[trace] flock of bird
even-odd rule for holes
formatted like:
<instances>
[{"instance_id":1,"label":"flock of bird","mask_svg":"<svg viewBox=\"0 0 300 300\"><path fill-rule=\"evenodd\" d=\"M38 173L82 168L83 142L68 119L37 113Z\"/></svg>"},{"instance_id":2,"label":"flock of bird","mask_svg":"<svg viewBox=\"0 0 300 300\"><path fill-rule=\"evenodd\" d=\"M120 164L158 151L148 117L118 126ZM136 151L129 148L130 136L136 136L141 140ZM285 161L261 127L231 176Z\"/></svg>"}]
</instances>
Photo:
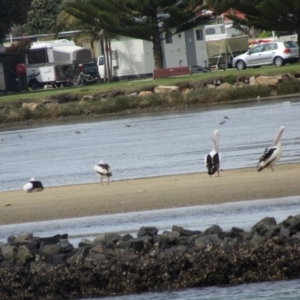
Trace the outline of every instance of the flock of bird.
<instances>
[{"instance_id":1,"label":"flock of bird","mask_svg":"<svg viewBox=\"0 0 300 300\"><path fill-rule=\"evenodd\" d=\"M282 153L281 138L285 127L281 126L272 146L265 149L264 153L259 160L257 166L257 171L259 172L265 168L270 167L274 171L273 167L276 162L278 162L281 157ZM211 176L217 172L219 178L220 174L221 155L219 149L219 130L215 129L212 134L212 138L214 146L212 150L205 156L204 162L207 169L208 175ZM112 175L111 169L109 165L101 160L98 164L95 165L93 169L100 178L102 185L103 183L103 178L107 178L109 185L109 180ZM35 178L31 178L30 181L23 186L24 191L29 192L34 192L43 191L44 187L40 181L35 180ZM224 119L228 119L228 117L224 117Z\"/></svg>"},{"instance_id":2,"label":"flock of bird","mask_svg":"<svg viewBox=\"0 0 300 300\"><path fill-rule=\"evenodd\" d=\"M259 172L263 170L264 168L269 167L274 171L273 165L278 162L282 155L281 137L285 128L284 126L281 126L272 146L265 149L264 153L260 158L257 165L257 171ZM208 171L208 174L211 176L217 172L220 177L219 170L220 172L221 155L219 151L219 132L216 128L213 132L212 138L214 146L211 152L205 156L204 162Z\"/></svg>"}]
</instances>

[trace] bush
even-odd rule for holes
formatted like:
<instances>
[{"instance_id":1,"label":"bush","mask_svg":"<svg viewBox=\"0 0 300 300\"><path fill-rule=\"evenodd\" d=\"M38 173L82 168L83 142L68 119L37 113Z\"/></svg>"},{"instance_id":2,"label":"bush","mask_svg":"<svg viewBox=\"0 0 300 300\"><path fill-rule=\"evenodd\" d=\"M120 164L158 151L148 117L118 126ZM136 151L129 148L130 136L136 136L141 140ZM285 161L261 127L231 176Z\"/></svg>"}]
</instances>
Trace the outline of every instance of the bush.
<instances>
[{"instance_id":1,"label":"bush","mask_svg":"<svg viewBox=\"0 0 300 300\"><path fill-rule=\"evenodd\" d=\"M240 88L235 88L220 90L220 91L217 96L216 101L219 102L224 101L229 101L243 99L250 99L255 98L258 96L262 97L266 97L271 95L272 90L271 88L267 86L258 85L255 85L251 86L244 86Z\"/></svg>"},{"instance_id":2,"label":"bush","mask_svg":"<svg viewBox=\"0 0 300 300\"><path fill-rule=\"evenodd\" d=\"M280 95L289 94L300 93L300 81L296 80L292 80L294 81L288 81L278 84L277 89L277 94Z\"/></svg>"}]
</instances>

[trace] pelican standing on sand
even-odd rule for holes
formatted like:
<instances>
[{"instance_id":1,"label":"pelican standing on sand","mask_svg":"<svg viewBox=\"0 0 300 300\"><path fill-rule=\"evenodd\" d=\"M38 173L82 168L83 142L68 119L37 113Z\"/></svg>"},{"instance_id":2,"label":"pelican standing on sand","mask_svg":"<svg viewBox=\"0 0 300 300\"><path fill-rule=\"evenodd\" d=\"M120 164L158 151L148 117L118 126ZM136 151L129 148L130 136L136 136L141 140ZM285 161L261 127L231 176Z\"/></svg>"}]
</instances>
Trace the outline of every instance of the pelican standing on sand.
<instances>
[{"instance_id":1,"label":"pelican standing on sand","mask_svg":"<svg viewBox=\"0 0 300 300\"><path fill-rule=\"evenodd\" d=\"M34 179L36 178L31 178L30 181L23 186L24 191L29 192L27 193L36 192L43 191L44 189L44 188L41 182L36 180Z\"/></svg>"},{"instance_id":2,"label":"pelican standing on sand","mask_svg":"<svg viewBox=\"0 0 300 300\"><path fill-rule=\"evenodd\" d=\"M259 160L257 167L258 172L269 166L274 171L273 167L277 161L281 158L283 150L282 151L281 140L280 142L284 129L286 128L283 126L281 126L277 136L274 141L273 145L270 147L265 149L265 151Z\"/></svg>"},{"instance_id":3,"label":"pelican standing on sand","mask_svg":"<svg viewBox=\"0 0 300 300\"><path fill-rule=\"evenodd\" d=\"M108 185L109 183L109 179L112 175L112 173L111 169L109 165L105 163L101 160L98 164L94 166L94 169L99 176L101 180L101 184L103 184L102 181L103 177L107 177L108 179Z\"/></svg>"},{"instance_id":4,"label":"pelican standing on sand","mask_svg":"<svg viewBox=\"0 0 300 300\"><path fill-rule=\"evenodd\" d=\"M208 171L208 173L212 178L212 175L216 172L218 172L218 177L220 176L219 173L220 164L221 160L221 156L219 152L219 132L216 128L213 132L212 138L214 145L214 147L210 153L205 156L205 160L204 160L206 167Z\"/></svg>"}]
</instances>

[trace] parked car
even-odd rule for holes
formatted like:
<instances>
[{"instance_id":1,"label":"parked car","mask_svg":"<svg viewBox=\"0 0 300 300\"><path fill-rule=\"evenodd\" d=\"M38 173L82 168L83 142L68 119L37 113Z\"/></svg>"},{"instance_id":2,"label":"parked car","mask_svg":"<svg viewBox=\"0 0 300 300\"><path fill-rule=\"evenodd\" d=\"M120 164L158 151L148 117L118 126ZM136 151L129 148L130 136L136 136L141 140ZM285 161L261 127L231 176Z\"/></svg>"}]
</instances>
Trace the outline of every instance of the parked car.
<instances>
[{"instance_id":1,"label":"parked car","mask_svg":"<svg viewBox=\"0 0 300 300\"><path fill-rule=\"evenodd\" d=\"M232 61L232 67L237 69L242 70L248 67L258 67L266 65L270 65L281 66L287 63L294 63L298 61L299 57L299 48L297 44L293 41L278 42L274 41L269 43L260 44L252 48L245 53L236 57Z\"/></svg>"}]
</instances>

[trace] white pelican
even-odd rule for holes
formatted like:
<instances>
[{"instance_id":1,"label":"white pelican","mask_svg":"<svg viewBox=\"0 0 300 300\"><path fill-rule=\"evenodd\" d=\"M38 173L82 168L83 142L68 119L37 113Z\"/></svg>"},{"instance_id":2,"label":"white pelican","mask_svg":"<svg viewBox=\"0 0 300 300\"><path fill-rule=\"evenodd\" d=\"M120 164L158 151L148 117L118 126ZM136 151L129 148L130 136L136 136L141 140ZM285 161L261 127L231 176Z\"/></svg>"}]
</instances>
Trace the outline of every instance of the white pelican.
<instances>
[{"instance_id":1,"label":"white pelican","mask_svg":"<svg viewBox=\"0 0 300 300\"><path fill-rule=\"evenodd\" d=\"M285 128L284 126L281 126L277 136L274 141L273 145L270 147L265 149L265 151L259 160L257 167L258 172L269 166L274 172L273 165L281 158L282 152L281 139L283 132Z\"/></svg>"},{"instance_id":2,"label":"white pelican","mask_svg":"<svg viewBox=\"0 0 300 300\"><path fill-rule=\"evenodd\" d=\"M212 178L212 176L217 170L218 174L218 178L220 176L219 173L221 158L221 156L219 152L219 132L216 128L213 132L212 139L213 139L214 147L210 153L206 155L204 160L206 167L208 171L208 173Z\"/></svg>"},{"instance_id":3,"label":"white pelican","mask_svg":"<svg viewBox=\"0 0 300 300\"><path fill-rule=\"evenodd\" d=\"M108 185L109 183L109 179L112 175L112 173L111 169L109 165L105 163L101 160L98 164L94 166L94 169L99 176L101 180L101 185L102 183L102 179L103 177L107 177L108 179Z\"/></svg>"},{"instance_id":4,"label":"white pelican","mask_svg":"<svg viewBox=\"0 0 300 300\"><path fill-rule=\"evenodd\" d=\"M31 178L30 181L23 186L24 191L29 192L27 193L36 192L43 191L44 189L44 188L41 182L36 180L34 179L36 178Z\"/></svg>"}]
</instances>

